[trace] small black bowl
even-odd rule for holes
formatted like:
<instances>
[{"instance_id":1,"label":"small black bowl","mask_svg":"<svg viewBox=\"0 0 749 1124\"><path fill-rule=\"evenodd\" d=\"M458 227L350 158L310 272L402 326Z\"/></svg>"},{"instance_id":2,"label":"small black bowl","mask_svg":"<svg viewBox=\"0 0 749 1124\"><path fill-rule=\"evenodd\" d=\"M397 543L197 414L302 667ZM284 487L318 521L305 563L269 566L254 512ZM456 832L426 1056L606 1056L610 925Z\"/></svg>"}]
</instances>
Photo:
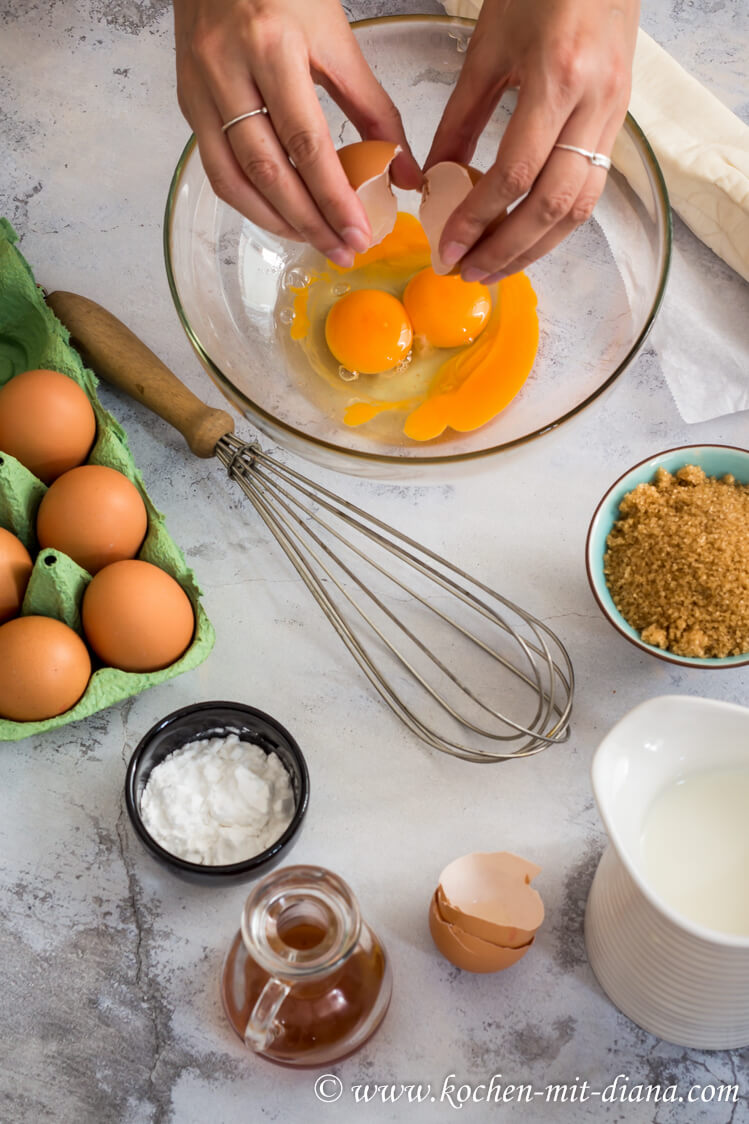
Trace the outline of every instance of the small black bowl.
<instances>
[{"instance_id":1,"label":"small black bowl","mask_svg":"<svg viewBox=\"0 0 749 1124\"><path fill-rule=\"evenodd\" d=\"M307 809L309 793L309 778L306 763L299 746L289 732L270 716L255 708L239 703L223 701L211 701L184 707L164 717L145 734L132 754L126 774L125 793L126 806L135 831L151 855L172 872L190 882L215 885L226 885L250 880L266 873L284 859L295 841ZM266 850L242 862L219 866L209 866L188 861L172 854L159 845L146 830L140 812L140 800L152 769L171 753L193 741L230 734L235 733L243 740L257 745L268 753L275 752L289 772L295 800L295 811L291 822L282 835Z\"/></svg>"}]
</instances>

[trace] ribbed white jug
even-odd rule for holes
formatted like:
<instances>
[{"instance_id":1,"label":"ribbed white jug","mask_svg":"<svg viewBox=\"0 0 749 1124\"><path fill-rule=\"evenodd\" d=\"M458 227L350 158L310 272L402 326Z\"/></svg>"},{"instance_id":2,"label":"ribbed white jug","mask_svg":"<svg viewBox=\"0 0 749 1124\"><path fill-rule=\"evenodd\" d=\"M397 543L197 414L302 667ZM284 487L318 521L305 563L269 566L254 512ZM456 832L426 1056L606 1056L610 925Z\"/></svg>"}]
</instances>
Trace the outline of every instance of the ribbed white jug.
<instances>
[{"instance_id":1,"label":"ribbed white jug","mask_svg":"<svg viewBox=\"0 0 749 1124\"><path fill-rule=\"evenodd\" d=\"M593 790L609 841L593 880L586 909L585 935L588 958L598 981L613 1003L642 1028L672 1043L699 1049L731 1049L749 1045L749 936L738 936L709 929L678 914L654 893L643 874L641 841L644 819L655 797L673 784L698 772L749 770L749 708L696 697L665 696L647 701L627 714L604 739L595 754L592 767Z\"/></svg>"}]
</instances>

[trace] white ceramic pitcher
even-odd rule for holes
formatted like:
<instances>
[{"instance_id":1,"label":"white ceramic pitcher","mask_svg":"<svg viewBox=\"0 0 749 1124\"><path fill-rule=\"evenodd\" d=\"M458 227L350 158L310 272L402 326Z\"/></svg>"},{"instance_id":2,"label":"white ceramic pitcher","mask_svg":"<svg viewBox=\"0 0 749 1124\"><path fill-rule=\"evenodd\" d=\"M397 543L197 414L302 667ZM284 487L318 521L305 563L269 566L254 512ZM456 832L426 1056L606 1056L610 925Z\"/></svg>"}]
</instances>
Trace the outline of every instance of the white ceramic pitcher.
<instances>
[{"instance_id":1,"label":"white ceramic pitcher","mask_svg":"<svg viewBox=\"0 0 749 1124\"><path fill-rule=\"evenodd\" d=\"M749 1045L749 937L721 933L688 920L660 900L642 876L641 838L644 818L654 798L681 778L710 770L749 770L749 708L696 697L663 696L641 704L625 716L604 739L595 754L592 767L593 792L610 841L593 879L586 910L585 935L588 958L598 981L613 1003L642 1028L672 1043L699 1049L730 1049Z\"/></svg>"}]
</instances>

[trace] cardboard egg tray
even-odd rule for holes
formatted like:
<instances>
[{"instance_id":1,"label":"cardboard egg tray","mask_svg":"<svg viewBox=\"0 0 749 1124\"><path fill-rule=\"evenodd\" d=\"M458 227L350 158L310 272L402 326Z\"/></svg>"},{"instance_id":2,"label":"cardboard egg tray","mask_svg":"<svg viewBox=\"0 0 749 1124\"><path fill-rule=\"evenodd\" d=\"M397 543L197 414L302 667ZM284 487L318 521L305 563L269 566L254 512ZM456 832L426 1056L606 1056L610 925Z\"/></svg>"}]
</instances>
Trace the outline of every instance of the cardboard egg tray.
<instances>
[{"instance_id":1,"label":"cardboard egg tray","mask_svg":"<svg viewBox=\"0 0 749 1124\"><path fill-rule=\"evenodd\" d=\"M93 673L82 699L69 711L44 721L16 722L0 718L0 740L16 740L83 718L199 665L211 651L215 634L200 602L200 589L181 552L166 530L164 517L152 504L128 447L125 431L100 403L96 391L98 381L69 344L69 334L47 306L26 261L15 247L16 235L7 220L0 218L0 387L21 371L38 368L55 369L73 378L87 392L96 416L97 436L87 463L107 465L120 471L134 483L144 499L148 516L148 532L137 557L159 566L176 579L191 599L196 621L192 642L180 659L162 670L149 673L131 673L100 665L92 653ZM35 562L22 607L22 614L40 614L60 619L81 635L80 601L91 576L61 551L39 548L35 533L36 512L47 487L18 461L0 450L0 525L19 536Z\"/></svg>"}]
</instances>

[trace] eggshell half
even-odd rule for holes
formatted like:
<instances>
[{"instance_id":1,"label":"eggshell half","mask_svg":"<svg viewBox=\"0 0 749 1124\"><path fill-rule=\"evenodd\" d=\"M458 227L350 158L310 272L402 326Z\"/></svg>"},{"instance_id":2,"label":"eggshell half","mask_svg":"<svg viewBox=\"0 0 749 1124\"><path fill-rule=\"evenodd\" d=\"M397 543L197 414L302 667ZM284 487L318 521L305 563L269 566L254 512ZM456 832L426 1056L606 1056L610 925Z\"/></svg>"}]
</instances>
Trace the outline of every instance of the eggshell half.
<instances>
[{"instance_id":1,"label":"eggshell half","mask_svg":"<svg viewBox=\"0 0 749 1124\"><path fill-rule=\"evenodd\" d=\"M443 230L450 215L469 193L482 174L475 169L452 161L445 161L434 165L425 172L418 215L430 246L433 270L438 274L448 274L452 267L446 265L439 256L439 246ZM455 272L460 269L456 265Z\"/></svg>"},{"instance_id":2,"label":"eggshell half","mask_svg":"<svg viewBox=\"0 0 749 1124\"><path fill-rule=\"evenodd\" d=\"M0 624L19 614L33 566L33 562L26 548L16 536L4 528L0 527Z\"/></svg>"},{"instance_id":3,"label":"eggshell half","mask_svg":"<svg viewBox=\"0 0 749 1124\"><path fill-rule=\"evenodd\" d=\"M437 948L444 957L458 968L476 973L489 973L502 970L514 964L524 956L533 942L532 938L525 946L514 948L505 948L462 931L441 917L436 893L432 899L429 912L429 922L430 932Z\"/></svg>"},{"instance_id":4,"label":"eggshell half","mask_svg":"<svg viewBox=\"0 0 749 1124\"><path fill-rule=\"evenodd\" d=\"M397 201L392 191L390 181L390 165L400 150L399 146L391 142L379 140L369 140L350 144L338 150L338 155L348 180L360 199L368 218L372 232L371 246L376 245L393 230L397 216Z\"/></svg>"},{"instance_id":5,"label":"eggshell half","mask_svg":"<svg viewBox=\"0 0 749 1124\"><path fill-rule=\"evenodd\" d=\"M540 896L530 885L531 880L541 872L539 867L514 854L500 853L473 853L455 860L444 869L439 879L438 902L442 916L463 933L508 948L520 948L528 944L543 921L544 907Z\"/></svg>"}]
</instances>

